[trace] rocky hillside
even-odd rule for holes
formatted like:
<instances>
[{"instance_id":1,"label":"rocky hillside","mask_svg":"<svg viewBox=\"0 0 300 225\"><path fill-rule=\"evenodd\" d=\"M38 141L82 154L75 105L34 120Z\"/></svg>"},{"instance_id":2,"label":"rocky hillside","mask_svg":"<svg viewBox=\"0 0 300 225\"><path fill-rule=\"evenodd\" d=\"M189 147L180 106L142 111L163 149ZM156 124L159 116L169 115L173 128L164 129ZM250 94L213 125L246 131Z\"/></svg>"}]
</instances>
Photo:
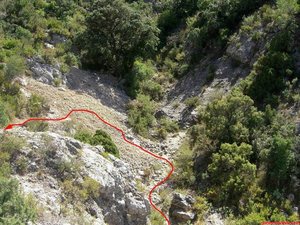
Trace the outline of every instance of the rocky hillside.
<instances>
[{"instance_id":1,"label":"rocky hillside","mask_svg":"<svg viewBox=\"0 0 300 225\"><path fill-rule=\"evenodd\" d=\"M37 224L110 224L118 225L121 224L146 224L148 216L150 212L150 206L148 202L144 197L136 188L136 182L134 174L132 173L128 164L110 155L106 157L102 156L104 152L104 148L100 146L94 147L83 144L74 139L50 132L30 132L23 128L16 128L13 131L2 133L7 138L24 141L23 145L15 159L16 163L14 169L19 172L14 177L19 181L22 188L26 194L32 194L36 199L40 214L38 218ZM92 190L91 184L99 184L94 186ZM82 193L87 190L86 196Z\"/></svg>"},{"instance_id":2,"label":"rocky hillside","mask_svg":"<svg viewBox=\"0 0 300 225\"><path fill-rule=\"evenodd\" d=\"M149 1L125 0L62 1L58 0L0 0L0 127L22 122L29 118L62 118L75 109L88 109L124 132L127 139L159 156L169 159L176 166L172 176L155 190L150 201L148 197L150 190L164 179L170 171L170 165L146 153L132 144L125 142L119 131L109 126L90 113L76 112L63 121L34 121L0 132L0 225L32 224L183 225L189 224L200 225L259 225L265 221L299 221L300 195L300 56L300 8L298 0L153 0ZM152 208L150 202L154 203L170 221Z\"/></svg>"}]
</instances>

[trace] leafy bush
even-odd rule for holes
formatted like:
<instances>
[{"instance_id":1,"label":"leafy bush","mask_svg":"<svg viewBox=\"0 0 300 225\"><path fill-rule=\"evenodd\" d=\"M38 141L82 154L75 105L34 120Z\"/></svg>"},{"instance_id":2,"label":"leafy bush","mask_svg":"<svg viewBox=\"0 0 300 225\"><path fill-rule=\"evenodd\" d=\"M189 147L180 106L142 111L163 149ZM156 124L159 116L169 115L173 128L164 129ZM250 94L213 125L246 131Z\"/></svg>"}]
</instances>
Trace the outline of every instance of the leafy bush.
<instances>
[{"instance_id":1,"label":"leafy bush","mask_svg":"<svg viewBox=\"0 0 300 225\"><path fill-rule=\"evenodd\" d=\"M2 136L0 140L0 148L2 152L7 154L9 162L10 161L11 161L17 154L25 145L25 141L22 139L17 137L7 136Z\"/></svg>"},{"instance_id":2,"label":"leafy bush","mask_svg":"<svg viewBox=\"0 0 300 225\"><path fill-rule=\"evenodd\" d=\"M208 166L207 175L207 180L212 186L208 192L208 197L214 202L221 203L221 205L238 206L241 196L246 193L255 178L256 166L250 163L249 159L252 152L252 146L247 144L243 143L239 146L236 143L232 144L222 144L219 152L212 155L212 163Z\"/></svg>"},{"instance_id":3,"label":"leafy bush","mask_svg":"<svg viewBox=\"0 0 300 225\"><path fill-rule=\"evenodd\" d=\"M151 79L155 73L155 71L153 67L149 62L147 63L141 62L140 60L136 60L133 65L133 67L131 71L128 76L127 80L127 84L128 88L127 89L128 94L132 97L136 97L137 95L140 91L142 83Z\"/></svg>"},{"instance_id":4,"label":"leafy bush","mask_svg":"<svg viewBox=\"0 0 300 225\"><path fill-rule=\"evenodd\" d=\"M193 185L196 180L196 178L194 170L194 154L193 150L187 141L184 141L182 145L180 147L177 155L175 161L175 165L177 169L172 179L176 184L177 186L181 187L185 187Z\"/></svg>"},{"instance_id":5,"label":"leafy bush","mask_svg":"<svg viewBox=\"0 0 300 225\"><path fill-rule=\"evenodd\" d=\"M95 134L90 133L92 132L86 131L80 131L75 134L74 138L81 141L82 142L87 143L94 146L99 145L104 146L102 147L106 150L105 151L116 156L117 157L119 157L119 151L110 136L105 132L101 130L97 130Z\"/></svg>"},{"instance_id":6,"label":"leafy bush","mask_svg":"<svg viewBox=\"0 0 300 225\"><path fill-rule=\"evenodd\" d=\"M191 108L195 108L200 105L200 102L199 97L195 96L196 97L191 97L187 98L184 102L187 107Z\"/></svg>"},{"instance_id":7,"label":"leafy bush","mask_svg":"<svg viewBox=\"0 0 300 225\"><path fill-rule=\"evenodd\" d=\"M28 165L29 162L27 158L23 156L19 157L18 158L15 162L16 170L18 174L23 175L26 173Z\"/></svg>"},{"instance_id":8,"label":"leafy bush","mask_svg":"<svg viewBox=\"0 0 300 225\"><path fill-rule=\"evenodd\" d=\"M116 146L111 138L108 134L101 130L97 130L96 132L90 140L90 144L93 145L101 145L104 147L105 151L110 153L116 156L117 157L119 157L119 152Z\"/></svg>"},{"instance_id":9,"label":"leafy bush","mask_svg":"<svg viewBox=\"0 0 300 225\"><path fill-rule=\"evenodd\" d=\"M155 110L155 106L153 101L151 101L149 96L142 95L138 95L136 100L132 101L129 105L128 114L128 120L129 124L133 127L134 131L143 136L148 136L149 134L149 129L153 124L155 119L154 114Z\"/></svg>"},{"instance_id":10,"label":"leafy bush","mask_svg":"<svg viewBox=\"0 0 300 225\"><path fill-rule=\"evenodd\" d=\"M163 90L162 85L159 84L153 81L149 80L150 81L146 81L141 84L141 90L140 92L141 94L150 96L152 100L160 101L163 97Z\"/></svg>"},{"instance_id":11,"label":"leafy bush","mask_svg":"<svg viewBox=\"0 0 300 225\"><path fill-rule=\"evenodd\" d=\"M0 98L0 126L3 127L8 124L9 120L9 118L7 114L7 110L5 106L2 102Z\"/></svg>"},{"instance_id":12,"label":"leafy bush","mask_svg":"<svg viewBox=\"0 0 300 225\"><path fill-rule=\"evenodd\" d=\"M5 73L6 79L11 80L16 77L16 76L21 75L25 73L25 60L21 57L17 56L13 56L8 59L6 64Z\"/></svg>"},{"instance_id":13,"label":"leafy bush","mask_svg":"<svg viewBox=\"0 0 300 225\"><path fill-rule=\"evenodd\" d=\"M285 45L282 40L279 44L273 38L274 44L271 45L271 51L264 55L260 57L255 66L254 70L252 74L253 80L249 87L245 88L245 93L247 94L258 103L269 104L273 105L273 106L278 104L278 100L276 96L281 93L286 86L286 80L292 80L294 75L293 70L294 65L292 56L289 53L280 51L272 51L276 48L280 48ZM278 45L277 47L272 45Z\"/></svg>"},{"instance_id":14,"label":"leafy bush","mask_svg":"<svg viewBox=\"0 0 300 225\"><path fill-rule=\"evenodd\" d=\"M68 199L67 199L70 203L74 204L83 203L87 201L89 199L95 199L99 197L100 185L97 181L89 177L85 177L83 182L79 183L73 180L68 179L63 182L62 184L62 188L64 192Z\"/></svg>"},{"instance_id":15,"label":"leafy bush","mask_svg":"<svg viewBox=\"0 0 300 225\"><path fill-rule=\"evenodd\" d=\"M160 225L165 223L165 219L161 216L162 215L155 210L152 210L150 216L150 221L152 225Z\"/></svg>"},{"instance_id":16,"label":"leafy bush","mask_svg":"<svg viewBox=\"0 0 300 225\"><path fill-rule=\"evenodd\" d=\"M165 117L164 117L160 119L158 129L159 136L164 139L166 138L168 132L169 133L174 133L179 131L179 127L177 123L177 122Z\"/></svg>"},{"instance_id":17,"label":"leafy bush","mask_svg":"<svg viewBox=\"0 0 300 225\"><path fill-rule=\"evenodd\" d=\"M1 185L0 194L0 224L5 224L9 225L18 224L26 224L29 222L34 222L37 217L36 211L35 204L30 198L25 198L21 196L17 181L16 180L0 177L0 187Z\"/></svg>"},{"instance_id":18,"label":"leafy bush","mask_svg":"<svg viewBox=\"0 0 300 225\"><path fill-rule=\"evenodd\" d=\"M83 183L81 184L82 188L81 195L86 197L83 198L87 199L90 198L95 199L99 197L100 192L100 183L94 179L89 177L85 177Z\"/></svg>"},{"instance_id":19,"label":"leafy bush","mask_svg":"<svg viewBox=\"0 0 300 225\"><path fill-rule=\"evenodd\" d=\"M38 95L34 94L29 98L27 105L27 111L30 116L35 117L40 116L46 108L46 103L44 98Z\"/></svg>"}]
</instances>

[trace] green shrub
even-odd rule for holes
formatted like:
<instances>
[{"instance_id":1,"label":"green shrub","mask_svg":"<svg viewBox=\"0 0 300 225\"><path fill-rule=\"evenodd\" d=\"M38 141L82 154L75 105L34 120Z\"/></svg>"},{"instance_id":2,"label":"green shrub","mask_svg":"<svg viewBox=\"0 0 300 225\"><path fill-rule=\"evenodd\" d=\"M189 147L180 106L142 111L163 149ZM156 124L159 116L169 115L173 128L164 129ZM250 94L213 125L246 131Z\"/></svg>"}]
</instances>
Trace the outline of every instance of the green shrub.
<instances>
[{"instance_id":1,"label":"green shrub","mask_svg":"<svg viewBox=\"0 0 300 225\"><path fill-rule=\"evenodd\" d=\"M100 192L100 183L95 180L89 177L85 177L83 183L80 183L76 181L69 179L65 180L62 184L62 188L64 192L67 197L67 201L68 201L72 204L84 203L85 202L89 199L95 199L99 197ZM79 207L81 206L77 206L75 207Z\"/></svg>"},{"instance_id":2,"label":"green shrub","mask_svg":"<svg viewBox=\"0 0 300 225\"><path fill-rule=\"evenodd\" d=\"M177 186L181 187L185 187L193 185L196 179L195 174L193 169L194 167L194 153L189 144L187 141L184 141L180 147L177 155L176 156L175 162L175 166L177 170L172 178L172 179L176 184Z\"/></svg>"},{"instance_id":3,"label":"green shrub","mask_svg":"<svg viewBox=\"0 0 300 225\"><path fill-rule=\"evenodd\" d=\"M30 198L25 198L21 195L19 190L18 183L16 180L0 177L0 188L1 186L0 193L0 224L14 225L15 224L26 224L30 222L34 222L37 218L36 207L35 208L36 203Z\"/></svg>"},{"instance_id":4,"label":"green shrub","mask_svg":"<svg viewBox=\"0 0 300 225\"><path fill-rule=\"evenodd\" d=\"M193 208L197 215L197 218L201 220L203 219L203 217L208 210L209 208L209 204L205 198L201 196L197 196L193 205Z\"/></svg>"},{"instance_id":5,"label":"green shrub","mask_svg":"<svg viewBox=\"0 0 300 225\"><path fill-rule=\"evenodd\" d=\"M191 108L195 108L200 105L200 102L199 97L195 96L196 97L191 97L187 98L184 102L187 107Z\"/></svg>"},{"instance_id":6,"label":"green shrub","mask_svg":"<svg viewBox=\"0 0 300 225\"><path fill-rule=\"evenodd\" d=\"M165 223L165 220L160 213L155 210L152 210L150 216L150 221L152 225L161 225Z\"/></svg>"},{"instance_id":7,"label":"green shrub","mask_svg":"<svg viewBox=\"0 0 300 225\"><path fill-rule=\"evenodd\" d=\"M101 145L104 147L105 151L114 155L117 157L119 157L119 152L116 146L109 135L103 131L101 130L97 130L96 132L90 140L90 144L93 145Z\"/></svg>"},{"instance_id":8,"label":"green shrub","mask_svg":"<svg viewBox=\"0 0 300 225\"><path fill-rule=\"evenodd\" d=\"M80 161L75 159L71 160L58 159L60 160L54 160L54 167L59 178L64 181L65 180L77 178L81 171L81 163Z\"/></svg>"},{"instance_id":9,"label":"green shrub","mask_svg":"<svg viewBox=\"0 0 300 225\"><path fill-rule=\"evenodd\" d=\"M25 60L21 57L15 55L11 57L7 60L5 71L5 73L6 79L11 80L17 76L21 75L25 73L25 68L26 68L25 64Z\"/></svg>"},{"instance_id":10,"label":"green shrub","mask_svg":"<svg viewBox=\"0 0 300 225\"><path fill-rule=\"evenodd\" d=\"M85 177L83 183L81 185L81 194L85 200L86 199L90 198L94 199L98 198L100 193L100 183L94 179L89 177Z\"/></svg>"},{"instance_id":11,"label":"green shrub","mask_svg":"<svg viewBox=\"0 0 300 225\"><path fill-rule=\"evenodd\" d=\"M0 98L0 126L3 127L8 124L9 120L9 118L7 114L7 110L5 105L2 102Z\"/></svg>"},{"instance_id":12,"label":"green shrub","mask_svg":"<svg viewBox=\"0 0 300 225\"><path fill-rule=\"evenodd\" d=\"M23 156L19 157L15 162L16 170L18 174L23 175L27 172L28 164L29 162L27 158Z\"/></svg>"},{"instance_id":13,"label":"green shrub","mask_svg":"<svg viewBox=\"0 0 300 225\"><path fill-rule=\"evenodd\" d=\"M12 160L16 155L25 145L25 141L22 139L17 137L9 136L2 136L0 140L0 147L1 151L8 154L9 158L9 160Z\"/></svg>"},{"instance_id":14,"label":"green shrub","mask_svg":"<svg viewBox=\"0 0 300 225\"><path fill-rule=\"evenodd\" d=\"M133 67L130 72L127 79L127 90L128 94L132 97L136 97L139 92L140 92L141 86L143 82L146 82L152 78L155 72L154 68L153 67L149 62L147 63L143 62L139 60L136 60L133 65Z\"/></svg>"},{"instance_id":15,"label":"green shrub","mask_svg":"<svg viewBox=\"0 0 300 225\"><path fill-rule=\"evenodd\" d=\"M153 124L155 120L154 114L155 110L155 105L153 101L151 101L149 96L142 95L138 95L136 100L131 102L129 105L128 116L128 120L129 124L133 127L134 131L143 136L148 136L149 134L149 129Z\"/></svg>"},{"instance_id":16,"label":"green shrub","mask_svg":"<svg viewBox=\"0 0 300 225\"><path fill-rule=\"evenodd\" d=\"M176 121L174 121L168 118L164 117L165 118L161 118L159 122L158 132L158 136L164 139L166 138L168 133L174 133L179 131L179 127Z\"/></svg>"},{"instance_id":17,"label":"green shrub","mask_svg":"<svg viewBox=\"0 0 300 225\"><path fill-rule=\"evenodd\" d=\"M79 132L78 130L74 136L74 138L84 143L90 143L90 139L91 140L93 136L92 132L86 131L88 130L80 130Z\"/></svg>"},{"instance_id":18,"label":"green shrub","mask_svg":"<svg viewBox=\"0 0 300 225\"><path fill-rule=\"evenodd\" d=\"M151 80L150 80L143 82L140 86L140 93L144 95L148 95L150 96L152 100L156 100L157 101L162 99L163 97L163 89L161 85Z\"/></svg>"},{"instance_id":19,"label":"green shrub","mask_svg":"<svg viewBox=\"0 0 300 225\"><path fill-rule=\"evenodd\" d=\"M46 103L44 98L36 94L33 94L29 99L27 105L27 111L29 115L33 117L37 117L41 115L46 108Z\"/></svg>"},{"instance_id":20,"label":"green shrub","mask_svg":"<svg viewBox=\"0 0 300 225\"><path fill-rule=\"evenodd\" d=\"M54 81L53 81L55 86L58 87L62 84L62 80L59 78L55 78Z\"/></svg>"},{"instance_id":21,"label":"green shrub","mask_svg":"<svg viewBox=\"0 0 300 225\"><path fill-rule=\"evenodd\" d=\"M110 136L105 132L101 130L97 130L95 134L90 133L92 132L82 130L84 131L80 131L75 134L74 138L81 141L82 142L87 143L94 146L99 145L104 146L102 147L106 150L105 151L116 156L117 157L119 157L119 151Z\"/></svg>"}]
</instances>

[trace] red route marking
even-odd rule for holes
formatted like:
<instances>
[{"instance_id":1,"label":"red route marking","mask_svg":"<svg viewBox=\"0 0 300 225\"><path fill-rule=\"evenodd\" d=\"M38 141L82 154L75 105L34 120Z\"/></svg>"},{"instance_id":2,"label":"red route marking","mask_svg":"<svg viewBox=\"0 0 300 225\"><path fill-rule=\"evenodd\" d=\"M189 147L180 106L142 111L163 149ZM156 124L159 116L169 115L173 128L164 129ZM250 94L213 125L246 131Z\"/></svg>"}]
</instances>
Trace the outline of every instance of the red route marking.
<instances>
[{"instance_id":1,"label":"red route marking","mask_svg":"<svg viewBox=\"0 0 300 225\"><path fill-rule=\"evenodd\" d=\"M22 126L29 122L34 121L61 121L65 120L73 113L78 112L82 112L89 113L94 115L101 121L107 125L113 128L119 132L120 132L124 141L138 148L148 154L149 154L157 159L165 161L169 165L171 169L168 174L163 180L159 182L151 189L149 193L148 198L152 207L162 215L166 221L168 225L171 225L170 221L167 217L152 201L152 194L155 190L156 189L168 180L174 171L174 165L167 159L161 156L157 155L134 143L128 140L125 136L125 132L119 128L112 124L106 121L102 118L95 112L90 110L84 109L74 109L69 112L65 117L59 118L32 118L28 119L22 123L14 124L9 124L6 128L5 126L4 131L12 129L16 126Z\"/></svg>"}]
</instances>

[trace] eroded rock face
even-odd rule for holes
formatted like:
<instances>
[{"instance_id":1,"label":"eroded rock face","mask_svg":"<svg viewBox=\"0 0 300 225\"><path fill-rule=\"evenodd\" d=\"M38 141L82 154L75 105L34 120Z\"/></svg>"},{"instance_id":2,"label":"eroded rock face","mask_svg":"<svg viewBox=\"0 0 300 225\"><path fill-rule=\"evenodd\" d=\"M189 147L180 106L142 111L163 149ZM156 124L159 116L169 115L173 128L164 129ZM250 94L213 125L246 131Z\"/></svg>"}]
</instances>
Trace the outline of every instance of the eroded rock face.
<instances>
[{"instance_id":1,"label":"eroded rock face","mask_svg":"<svg viewBox=\"0 0 300 225\"><path fill-rule=\"evenodd\" d=\"M55 67L51 65L45 63L42 58L36 57L35 58L29 59L27 60L29 67L32 72L33 78L43 83L53 85L56 79L60 81L61 83L65 83L65 79L63 75L60 71L58 67Z\"/></svg>"},{"instance_id":2,"label":"eroded rock face","mask_svg":"<svg viewBox=\"0 0 300 225\"><path fill-rule=\"evenodd\" d=\"M86 224L131 225L146 225L148 216L150 212L150 206L147 199L140 193L136 190L135 177L131 172L128 164L112 156L105 158L100 155L105 151L101 146L93 147L82 143L71 138L62 136L52 132L38 133L29 132L23 128L16 128L9 134L25 139L27 143L18 157L25 157L29 165L27 171L24 175L14 175L18 179L25 193L31 193L38 201L44 211L39 219L38 224L76 224L81 223L79 219L71 213L69 215L62 213L64 208L68 208L71 212L75 205L69 204L66 207L63 203L67 197L63 190L61 178L67 174L57 168L60 162L66 162L80 165L80 170L76 176L76 180L83 181L85 177L90 177L100 183L99 197L84 202L83 213L80 217Z\"/></svg>"},{"instance_id":3,"label":"eroded rock face","mask_svg":"<svg viewBox=\"0 0 300 225\"><path fill-rule=\"evenodd\" d=\"M192 208L192 206L195 201L191 196L185 196L179 193L174 193L173 198L170 209L170 215L174 223L174 224L186 222L193 220L195 217L195 213L193 213Z\"/></svg>"}]
</instances>

